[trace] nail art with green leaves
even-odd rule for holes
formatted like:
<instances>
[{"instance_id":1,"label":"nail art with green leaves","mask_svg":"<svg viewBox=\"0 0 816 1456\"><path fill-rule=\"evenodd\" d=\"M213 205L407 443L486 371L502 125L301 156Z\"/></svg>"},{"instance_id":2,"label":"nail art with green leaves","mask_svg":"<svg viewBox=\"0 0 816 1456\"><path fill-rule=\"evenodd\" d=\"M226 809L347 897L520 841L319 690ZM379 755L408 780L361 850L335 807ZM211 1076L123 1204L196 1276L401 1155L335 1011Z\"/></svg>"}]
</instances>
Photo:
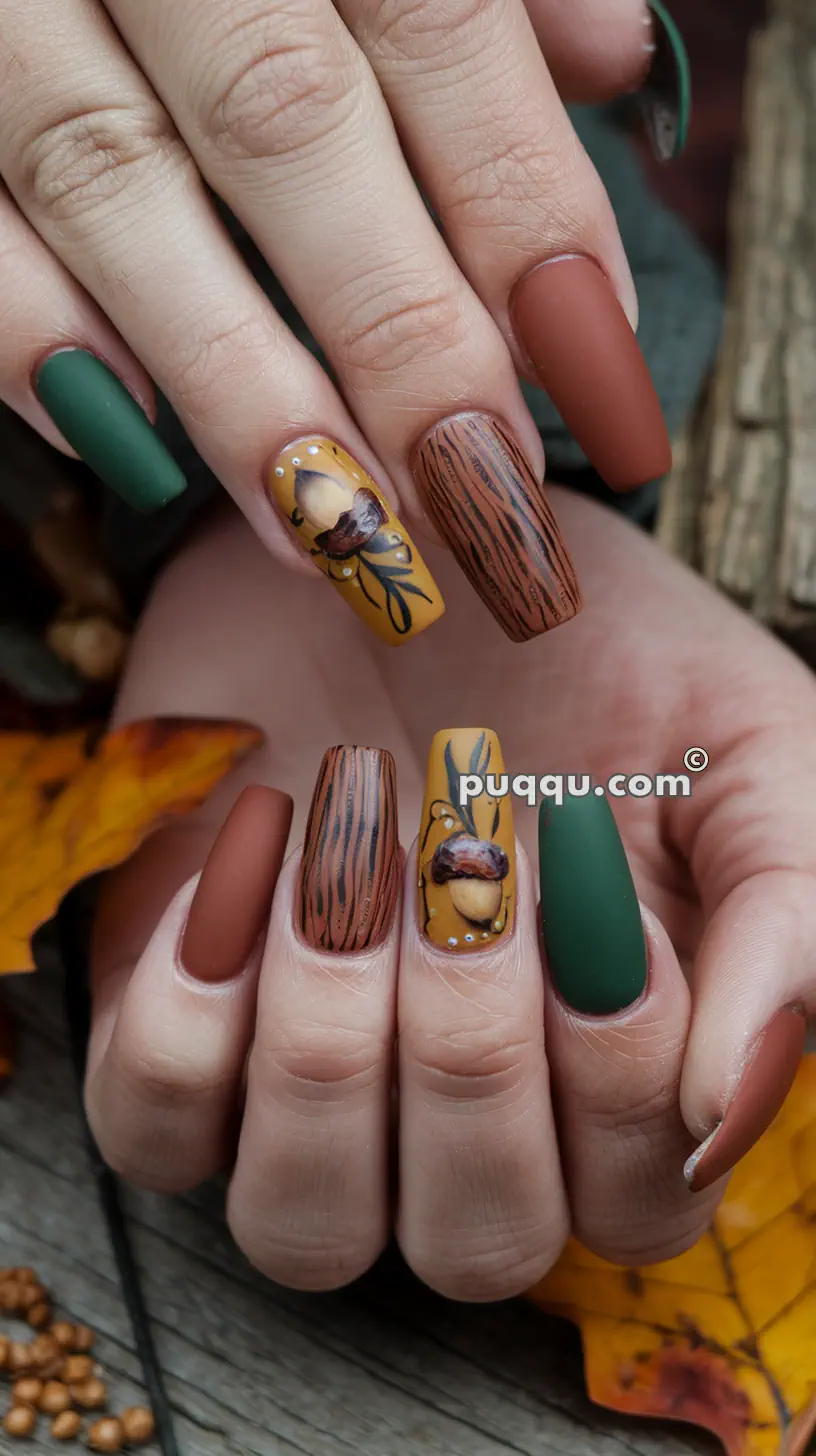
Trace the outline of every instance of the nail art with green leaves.
<instances>
[{"instance_id":1,"label":"nail art with green leaves","mask_svg":"<svg viewBox=\"0 0 816 1456\"><path fill-rule=\"evenodd\" d=\"M655 49L649 73L638 97L651 143L658 160L666 162L677 158L685 147L689 128L692 100L691 70L688 53L680 31L662 0L648 0Z\"/></svg>"}]
</instances>

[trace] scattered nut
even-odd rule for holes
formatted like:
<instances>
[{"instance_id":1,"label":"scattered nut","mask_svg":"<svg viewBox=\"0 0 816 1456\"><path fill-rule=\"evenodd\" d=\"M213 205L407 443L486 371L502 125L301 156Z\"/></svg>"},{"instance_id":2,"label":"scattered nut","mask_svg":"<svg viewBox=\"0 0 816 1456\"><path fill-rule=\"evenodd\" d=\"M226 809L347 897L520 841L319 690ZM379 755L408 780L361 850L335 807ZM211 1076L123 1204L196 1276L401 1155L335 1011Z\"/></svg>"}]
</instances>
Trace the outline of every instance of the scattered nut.
<instances>
[{"instance_id":1,"label":"scattered nut","mask_svg":"<svg viewBox=\"0 0 816 1456\"><path fill-rule=\"evenodd\" d=\"M100 1409L107 1404L107 1389L103 1381L93 1375L84 1381L70 1386L70 1394L74 1403L88 1410Z\"/></svg>"},{"instance_id":2,"label":"scattered nut","mask_svg":"<svg viewBox=\"0 0 816 1456\"><path fill-rule=\"evenodd\" d=\"M10 1407L5 1416L3 1422L3 1427L7 1434L20 1438L27 1438L32 1434L36 1426L37 1418L35 1412L30 1406L19 1405Z\"/></svg>"},{"instance_id":3,"label":"scattered nut","mask_svg":"<svg viewBox=\"0 0 816 1456\"><path fill-rule=\"evenodd\" d=\"M89 1429L87 1434L89 1447L102 1452L117 1452L121 1449L124 1439L124 1430L121 1421L112 1417L104 1417L93 1424Z\"/></svg>"},{"instance_id":4,"label":"scattered nut","mask_svg":"<svg viewBox=\"0 0 816 1456\"><path fill-rule=\"evenodd\" d=\"M155 1421L151 1411L145 1407L133 1407L124 1411L120 1417L127 1444L143 1444L151 1440L155 1432Z\"/></svg>"},{"instance_id":5,"label":"scattered nut","mask_svg":"<svg viewBox=\"0 0 816 1456\"><path fill-rule=\"evenodd\" d=\"M23 1374L31 1368L31 1346L21 1342L11 1341L7 1359L7 1368L15 1375Z\"/></svg>"},{"instance_id":6,"label":"scattered nut","mask_svg":"<svg viewBox=\"0 0 816 1456\"><path fill-rule=\"evenodd\" d=\"M26 1312L35 1305L43 1302L46 1298L46 1291L35 1282L27 1283L18 1282L18 1308L24 1312Z\"/></svg>"},{"instance_id":7,"label":"scattered nut","mask_svg":"<svg viewBox=\"0 0 816 1456\"><path fill-rule=\"evenodd\" d=\"M0 1335L0 1369L4 1369L7 1365L11 1341L5 1335Z\"/></svg>"},{"instance_id":8,"label":"scattered nut","mask_svg":"<svg viewBox=\"0 0 816 1456\"><path fill-rule=\"evenodd\" d=\"M56 1415L50 1426L51 1435L58 1440L73 1440L79 1433L82 1427L82 1417L75 1411L67 1409Z\"/></svg>"},{"instance_id":9,"label":"scattered nut","mask_svg":"<svg viewBox=\"0 0 816 1456\"><path fill-rule=\"evenodd\" d=\"M25 1284L38 1283L38 1278L36 1273L31 1267L20 1267L11 1271L14 1277L20 1283Z\"/></svg>"},{"instance_id":10,"label":"scattered nut","mask_svg":"<svg viewBox=\"0 0 816 1456\"><path fill-rule=\"evenodd\" d=\"M40 1410L44 1413L51 1415L58 1415L69 1409L71 1402L71 1396L67 1387L61 1382L54 1380L49 1380L43 1387L41 1394L37 1403Z\"/></svg>"},{"instance_id":11,"label":"scattered nut","mask_svg":"<svg viewBox=\"0 0 816 1456\"><path fill-rule=\"evenodd\" d=\"M76 1332L73 1324L63 1321L58 1321L53 1324L49 1333L61 1348L67 1351L73 1349L73 1344Z\"/></svg>"},{"instance_id":12,"label":"scattered nut","mask_svg":"<svg viewBox=\"0 0 816 1456\"><path fill-rule=\"evenodd\" d=\"M64 1353L51 1333L40 1333L34 1339L29 1347L29 1356L32 1368L36 1369L44 1378L50 1378L51 1375L56 1374L64 1359Z\"/></svg>"},{"instance_id":13,"label":"scattered nut","mask_svg":"<svg viewBox=\"0 0 816 1456\"><path fill-rule=\"evenodd\" d=\"M85 1353L91 1350L95 1342L95 1333L88 1325L79 1324L74 1327L74 1332L72 1350L78 1353Z\"/></svg>"},{"instance_id":14,"label":"scattered nut","mask_svg":"<svg viewBox=\"0 0 816 1456\"><path fill-rule=\"evenodd\" d=\"M10 1279L6 1279L0 1286L0 1310L8 1312L16 1312L19 1307L20 1287L16 1280Z\"/></svg>"},{"instance_id":15,"label":"scattered nut","mask_svg":"<svg viewBox=\"0 0 816 1456\"><path fill-rule=\"evenodd\" d=\"M37 1405L43 1390L43 1382L37 1377L27 1376L17 1379L12 1388L12 1396L15 1404L28 1405Z\"/></svg>"},{"instance_id":16,"label":"scattered nut","mask_svg":"<svg viewBox=\"0 0 816 1456\"><path fill-rule=\"evenodd\" d=\"M27 1320L30 1326L38 1331L44 1329L51 1323L51 1308L46 1302L40 1301L29 1308L27 1314Z\"/></svg>"},{"instance_id":17,"label":"scattered nut","mask_svg":"<svg viewBox=\"0 0 816 1456\"><path fill-rule=\"evenodd\" d=\"M93 1373L93 1361L86 1355L73 1355L65 1359L61 1367L60 1378L68 1385L78 1384L88 1379Z\"/></svg>"}]
</instances>

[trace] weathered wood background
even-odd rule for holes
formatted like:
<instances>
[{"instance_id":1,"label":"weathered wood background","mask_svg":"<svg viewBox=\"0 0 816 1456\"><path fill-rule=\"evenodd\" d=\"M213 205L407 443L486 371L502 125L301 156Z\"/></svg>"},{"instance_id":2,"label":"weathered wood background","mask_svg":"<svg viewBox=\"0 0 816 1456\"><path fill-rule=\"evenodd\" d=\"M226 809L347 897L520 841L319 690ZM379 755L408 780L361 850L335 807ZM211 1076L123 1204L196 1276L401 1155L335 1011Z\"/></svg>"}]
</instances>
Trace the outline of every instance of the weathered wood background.
<instances>
[{"instance_id":1,"label":"weathered wood background","mask_svg":"<svg viewBox=\"0 0 816 1456\"><path fill-rule=\"evenodd\" d=\"M621 1419L592 1407L584 1396L579 1343L573 1329L520 1302L490 1307L453 1306L420 1287L394 1254L347 1293L305 1297L267 1284L245 1263L232 1244L222 1219L223 1189L209 1185L194 1195L173 1200L129 1193L128 1211L183 1456L476 1456L716 1456L718 1444L689 1429ZM113 1402L119 1408L144 1398L130 1331L87 1159L66 1044L58 976L47 972L8 981L22 1026L19 1073L0 1103L0 1265L31 1264L51 1287L62 1310L99 1331L97 1354L109 1373ZM39 1439L23 1444L0 1433L2 1456L53 1456L61 1448L50 1439L43 1419Z\"/></svg>"}]
</instances>

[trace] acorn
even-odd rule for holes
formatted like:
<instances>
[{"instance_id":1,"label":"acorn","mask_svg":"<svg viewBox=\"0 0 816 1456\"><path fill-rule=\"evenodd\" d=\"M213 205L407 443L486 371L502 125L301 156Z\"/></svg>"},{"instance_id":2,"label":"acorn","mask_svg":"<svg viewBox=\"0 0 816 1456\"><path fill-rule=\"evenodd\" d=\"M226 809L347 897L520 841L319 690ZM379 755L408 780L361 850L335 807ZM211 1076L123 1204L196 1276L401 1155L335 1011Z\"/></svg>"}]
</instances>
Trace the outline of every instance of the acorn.
<instances>
[{"instance_id":1,"label":"acorn","mask_svg":"<svg viewBox=\"0 0 816 1456\"><path fill-rule=\"evenodd\" d=\"M342 515L352 508L355 492L351 485L322 472L298 468L295 473L294 495L296 504L300 513L308 523L322 531L329 531L336 526Z\"/></svg>"},{"instance_id":2,"label":"acorn","mask_svg":"<svg viewBox=\"0 0 816 1456\"><path fill-rule=\"evenodd\" d=\"M387 519L387 513L375 494L364 486L355 493L351 508L342 514L333 528L316 536L315 543L327 558L334 560L345 560L359 552L377 533Z\"/></svg>"},{"instance_id":3,"label":"acorn","mask_svg":"<svg viewBox=\"0 0 816 1456\"><path fill-rule=\"evenodd\" d=\"M503 882L509 873L509 861L506 852L491 841L481 841L464 834L457 834L440 844L434 853L431 863L431 878L436 885L447 884L451 901L458 912L469 922L479 926L489 926L501 910Z\"/></svg>"}]
</instances>

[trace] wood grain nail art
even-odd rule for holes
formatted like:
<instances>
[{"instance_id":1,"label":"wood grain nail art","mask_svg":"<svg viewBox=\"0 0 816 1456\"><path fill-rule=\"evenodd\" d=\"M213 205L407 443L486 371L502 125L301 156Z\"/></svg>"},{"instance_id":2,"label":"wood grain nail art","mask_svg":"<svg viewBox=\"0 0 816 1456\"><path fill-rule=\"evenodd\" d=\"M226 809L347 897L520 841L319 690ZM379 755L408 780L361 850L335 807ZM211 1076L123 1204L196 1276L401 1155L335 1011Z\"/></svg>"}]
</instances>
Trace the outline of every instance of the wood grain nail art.
<instances>
[{"instance_id":1,"label":"wood grain nail art","mask_svg":"<svg viewBox=\"0 0 816 1456\"><path fill-rule=\"evenodd\" d=\"M301 865L299 888L299 918L303 936L311 947L333 952L355 952L378 946L388 935L397 905L399 885L398 826L395 763L388 751L340 745L325 752L310 808Z\"/></svg>"},{"instance_id":2,"label":"wood grain nail art","mask_svg":"<svg viewBox=\"0 0 816 1456\"><path fill-rule=\"evenodd\" d=\"M474 588L513 641L524 642L573 618L583 606L576 574L552 511L517 441L497 419L483 413L467 412L443 420L424 437L414 453L413 468L417 485L430 514Z\"/></svg>"}]
</instances>

